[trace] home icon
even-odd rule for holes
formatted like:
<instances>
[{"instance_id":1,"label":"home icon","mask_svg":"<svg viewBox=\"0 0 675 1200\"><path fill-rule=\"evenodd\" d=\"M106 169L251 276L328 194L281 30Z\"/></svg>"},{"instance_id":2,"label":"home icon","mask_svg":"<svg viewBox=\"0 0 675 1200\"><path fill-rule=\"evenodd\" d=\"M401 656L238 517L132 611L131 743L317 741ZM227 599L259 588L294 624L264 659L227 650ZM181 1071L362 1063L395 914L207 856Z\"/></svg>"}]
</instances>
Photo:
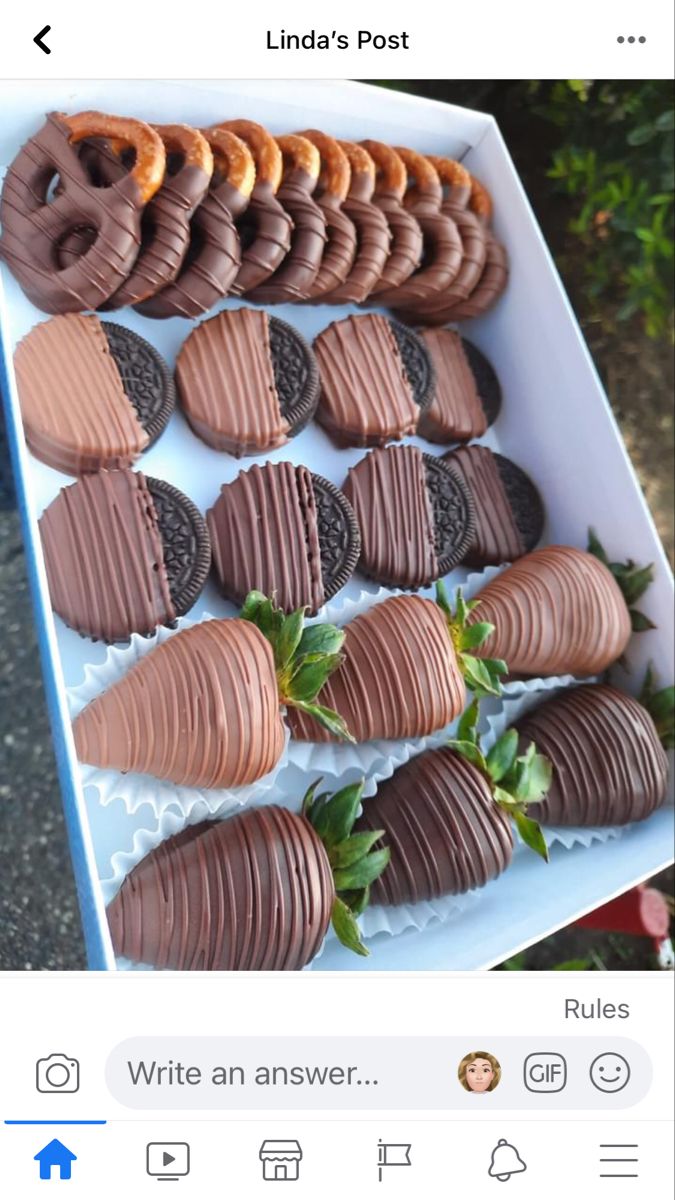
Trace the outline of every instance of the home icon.
<instances>
[{"instance_id":1,"label":"home icon","mask_svg":"<svg viewBox=\"0 0 675 1200\"><path fill-rule=\"evenodd\" d=\"M300 1163L302 1159L302 1150L298 1142L294 1140L265 1140L260 1149L259 1156L263 1164L263 1178L267 1181L295 1181L299 1180Z\"/></svg>"},{"instance_id":2,"label":"home icon","mask_svg":"<svg viewBox=\"0 0 675 1200\"><path fill-rule=\"evenodd\" d=\"M52 1180L52 1169L58 1168L60 1180L71 1180L72 1162L76 1161L77 1156L64 1146L58 1139L54 1139L50 1143L34 1156L34 1160L40 1163L40 1180Z\"/></svg>"}]
</instances>

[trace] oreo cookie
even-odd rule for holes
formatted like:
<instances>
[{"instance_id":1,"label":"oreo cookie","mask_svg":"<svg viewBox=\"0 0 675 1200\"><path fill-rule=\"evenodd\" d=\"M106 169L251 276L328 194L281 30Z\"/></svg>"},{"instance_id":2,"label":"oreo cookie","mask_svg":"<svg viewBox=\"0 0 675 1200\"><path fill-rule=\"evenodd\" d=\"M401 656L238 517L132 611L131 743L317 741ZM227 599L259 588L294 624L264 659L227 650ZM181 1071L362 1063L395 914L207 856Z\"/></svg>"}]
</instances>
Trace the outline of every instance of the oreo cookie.
<instances>
[{"instance_id":1,"label":"oreo cookie","mask_svg":"<svg viewBox=\"0 0 675 1200\"><path fill-rule=\"evenodd\" d=\"M197 326L183 344L177 358L176 377L180 404L194 433L214 449L227 451L236 457L264 453L284 444L303 429L314 413L318 402L319 386L318 368L310 347L293 327L261 310L242 308L224 311Z\"/></svg>"},{"instance_id":2,"label":"oreo cookie","mask_svg":"<svg viewBox=\"0 0 675 1200\"><path fill-rule=\"evenodd\" d=\"M148 342L123 326L99 320L97 315L64 314L35 326L18 345L14 357L20 403L27 442L34 455L57 470L72 475L129 467L157 440L168 422L175 406L175 392L171 373L160 355Z\"/></svg>"},{"instance_id":3,"label":"oreo cookie","mask_svg":"<svg viewBox=\"0 0 675 1200\"><path fill-rule=\"evenodd\" d=\"M352 506L361 531L362 547L359 570L386 586L416 590L447 574L463 560L475 537L475 513L470 491L460 476L441 459L421 452L417 447L408 445L374 450L350 470L343 489Z\"/></svg>"},{"instance_id":4,"label":"oreo cookie","mask_svg":"<svg viewBox=\"0 0 675 1200\"><path fill-rule=\"evenodd\" d=\"M218 498L206 516L212 547L214 573L224 595L237 603L242 603L249 591L255 589L274 599L278 606L288 613L304 605L313 615L344 586L357 566L361 547L359 529L351 507L345 497L333 484L303 467L284 462L250 467L229 484L223 484Z\"/></svg>"},{"instance_id":5,"label":"oreo cookie","mask_svg":"<svg viewBox=\"0 0 675 1200\"><path fill-rule=\"evenodd\" d=\"M193 606L207 579L211 558L207 525L192 501L170 484L130 470L104 471L82 477L62 490L45 510L39 522L52 607L65 623L82 635L109 643L128 640L132 633L151 636L160 625L172 625Z\"/></svg>"},{"instance_id":6,"label":"oreo cookie","mask_svg":"<svg viewBox=\"0 0 675 1200\"><path fill-rule=\"evenodd\" d=\"M443 461L451 466L461 477L471 492L476 513L475 537L464 559L467 566L480 569L486 566L512 562L533 550L541 539L545 521L545 511L540 493L528 475L511 460L479 444L459 448L443 456Z\"/></svg>"},{"instance_id":7,"label":"oreo cookie","mask_svg":"<svg viewBox=\"0 0 675 1200\"><path fill-rule=\"evenodd\" d=\"M436 381L434 395L421 417L418 432L428 440L440 444L468 441L482 436L498 416L502 401L501 387L494 369L480 350L453 330L432 328L419 331L419 336L430 356L435 370Z\"/></svg>"},{"instance_id":8,"label":"oreo cookie","mask_svg":"<svg viewBox=\"0 0 675 1200\"><path fill-rule=\"evenodd\" d=\"M432 401L435 391L435 372L431 358L420 338L406 326L379 314L368 313L333 322L313 342L321 377L321 394L316 418L339 445L358 446L380 446L415 432L421 415Z\"/></svg>"}]
</instances>

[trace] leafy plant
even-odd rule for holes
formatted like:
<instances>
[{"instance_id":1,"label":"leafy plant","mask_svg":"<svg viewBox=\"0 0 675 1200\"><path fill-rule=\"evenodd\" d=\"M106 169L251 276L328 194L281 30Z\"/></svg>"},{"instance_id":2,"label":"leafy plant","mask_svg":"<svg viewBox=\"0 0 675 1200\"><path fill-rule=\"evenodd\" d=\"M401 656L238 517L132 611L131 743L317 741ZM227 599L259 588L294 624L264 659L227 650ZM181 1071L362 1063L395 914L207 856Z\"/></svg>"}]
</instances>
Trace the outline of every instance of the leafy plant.
<instances>
[{"instance_id":1,"label":"leafy plant","mask_svg":"<svg viewBox=\"0 0 675 1200\"><path fill-rule=\"evenodd\" d=\"M460 668L467 684L476 697L501 696L499 677L508 674L508 665L502 660L476 657L470 651L477 649L482 645L494 630L494 625L489 622L468 622L468 617L480 604L480 600L464 601L461 588L456 589L455 608L453 612L444 582L438 581L436 587L436 599L445 616Z\"/></svg>"},{"instance_id":2,"label":"leafy plant","mask_svg":"<svg viewBox=\"0 0 675 1200\"><path fill-rule=\"evenodd\" d=\"M643 632L656 627L651 620L634 606L653 581L653 563L640 568L631 558L625 562L610 562L608 557L594 530L590 527L589 532L588 551L608 568L618 584L627 605L631 621L631 627L634 632Z\"/></svg>"}]
</instances>

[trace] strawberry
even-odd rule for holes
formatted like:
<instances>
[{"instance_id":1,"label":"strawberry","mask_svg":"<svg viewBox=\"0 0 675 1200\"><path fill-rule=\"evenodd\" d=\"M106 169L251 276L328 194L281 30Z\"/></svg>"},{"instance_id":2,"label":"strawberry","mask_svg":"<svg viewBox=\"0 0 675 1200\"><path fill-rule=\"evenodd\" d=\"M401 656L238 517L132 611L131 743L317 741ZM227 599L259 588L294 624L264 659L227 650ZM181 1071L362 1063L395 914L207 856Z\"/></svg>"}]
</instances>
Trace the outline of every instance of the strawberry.
<instances>
[{"instance_id":1,"label":"strawberry","mask_svg":"<svg viewBox=\"0 0 675 1200\"><path fill-rule=\"evenodd\" d=\"M525 806L544 797L551 780L550 763L531 746L518 758L518 734L511 729L500 738L486 757L482 752L476 730L478 704L474 700L459 723L458 738L440 749L430 750L409 761L380 786L375 797L365 801L364 812L356 827L363 832L381 828L392 855L387 871L372 885L372 901L384 905L413 904L481 887L507 869L512 857L513 837L509 818L513 819L524 841L547 859L547 850L538 824L526 815Z\"/></svg>"},{"instance_id":2,"label":"strawberry","mask_svg":"<svg viewBox=\"0 0 675 1200\"><path fill-rule=\"evenodd\" d=\"M651 627L651 622L631 607L652 579L651 567L639 568L632 562L624 564L610 563L592 532L589 553L569 546L555 545L538 549L523 557L485 586L478 594L481 605L481 617L494 625L494 631L481 646L480 653L505 659L513 675L542 676L569 673L582 676L600 673L623 656L632 631Z\"/></svg>"},{"instance_id":3,"label":"strawberry","mask_svg":"<svg viewBox=\"0 0 675 1200\"><path fill-rule=\"evenodd\" d=\"M345 788L334 795L315 796L316 783L306 793L301 816L277 806L248 809L226 820L192 827L162 843L133 869L107 910L115 952L136 961L178 970L299 970L318 953L331 921L342 943L361 956L368 953L361 940L355 918L368 904L370 886L388 864L388 849L372 849L382 836L382 830L353 835L352 830L361 801L362 783Z\"/></svg>"},{"instance_id":4,"label":"strawberry","mask_svg":"<svg viewBox=\"0 0 675 1200\"><path fill-rule=\"evenodd\" d=\"M546 799L537 806L537 819L545 824L581 826L620 825L645 818L664 802L667 789L668 765L664 746L672 747L675 742L673 727L674 688L654 692L650 671L640 701L607 685L583 685L550 700L528 713L516 726L521 737L534 740L553 765L553 782Z\"/></svg>"},{"instance_id":5,"label":"strawberry","mask_svg":"<svg viewBox=\"0 0 675 1200\"><path fill-rule=\"evenodd\" d=\"M507 671L504 663L479 659L471 653L493 629L482 622L467 627L468 616L477 603L466 604L459 589L453 614L442 584L437 585L437 603L415 595L395 596L380 603L345 625L344 660L318 695L319 701L340 713L355 742L424 736L442 728L454 720L465 708L467 684L476 694L500 695L497 676ZM323 728L298 707L288 715L293 737L305 741L334 741L335 734L325 722Z\"/></svg>"},{"instance_id":6,"label":"strawberry","mask_svg":"<svg viewBox=\"0 0 675 1200\"><path fill-rule=\"evenodd\" d=\"M239 619L208 620L176 634L140 660L123 678L90 702L73 722L76 751L81 761L104 768L146 773L181 785L209 788L236 787L254 782L272 770L282 754L285 738L280 706L297 704L319 721L327 723L335 736L349 736L339 716L312 703L331 671L340 664L343 633L328 624L304 629L304 608L286 616L259 593L250 593Z\"/></svg>"}]
</instances>

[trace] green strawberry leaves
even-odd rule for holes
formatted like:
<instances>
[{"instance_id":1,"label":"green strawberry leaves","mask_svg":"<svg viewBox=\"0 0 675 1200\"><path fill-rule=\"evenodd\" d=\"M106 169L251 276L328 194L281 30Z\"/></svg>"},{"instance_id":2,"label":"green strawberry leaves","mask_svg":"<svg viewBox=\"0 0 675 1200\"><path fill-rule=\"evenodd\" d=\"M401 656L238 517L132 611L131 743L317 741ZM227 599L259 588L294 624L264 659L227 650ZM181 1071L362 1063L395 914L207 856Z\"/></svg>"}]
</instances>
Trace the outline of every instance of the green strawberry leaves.
<instances>
[{"instance_id":1,"label":"green strawberry leaves","mask_svg":"<svg viewBox=\"0 0 675 1200\"><path fill-rule=\"evenodd\" d=\"M346 786L331 796L328 792L315 795L320 781L316 780L308 789L303 800L302 814L312 825L325 847L333 874L337 896L332 910L332 922L338 938L348 948L362 956L370 954L362 941L356 918L365 910L369 901L371 884L382 874L390 860L390 849L376 846L385 834L383 830L362 832L354 834L352 830L361 806L364 781Z\"/></svg>"},{"instance_id":2,"label":"green strawberry leaves","mask_svg":"<svg viewBox=\"0 0 675 1200\"><path fill-rule=\"evenodd\" d=\"M588 552L604 564L615 578L624 597L629 613L633 632L643 632L655 628L654 624L645 614L638 610L634 606L654 580L653 563L641 568L632 559L625 562L611 562L594 529L589 527Z\"/></svg>"},{"instance_id":3,"label":"green strawberry leaves","mask_svg":"<svg viewBox=\"0 0 675 1200\"><path fill-rule=\"evenodd\" d=\"M640 703L646 708L654 721L660 741L666 750L675 749L675 687L671 685L663 689L657 690L653 665L649 664L639 699Z\"/></svg>"},{"instance_id":4,"label":"green strawberry leaves","mask_svg":"<svg viewBox=\"0 0 675 1200\"><path fill-rule=\"evenodd\" d=\"M546 757L538 753L534 743L530 743L524 754L518 755L518 735L516 729L509 729L501 736L485 756L482 750L478 733L479 700L475 697L460 719L456 739L448 741L448 747L465 758L482 773L489 783L494 801L512 818L523 841L547 862L549 857L546 843L538 823L526 814L527 805L543 800L549 789L552 777L552 765Z\"/></svg>"},{"instance_id":5,"label":"green strawberry leaves","mask_svg":"<svg viewBox=\"0 0 675 1200\"><path fill-rule=\"evenodd\" d=\"M241 610L240 616L256 625L272 646L281 703L297 707L312 716L335 736L348 741L354 740L342 718L335 711L315 702L330 675L339 667L343 660L341 650L344 642L345 632L332 625L321 624L305 627L306 608L300 608L288 615L276 607L271 600L258 591L252 591L248 595Z\"/></svg>"},{"instance_id":6,"label":"green strawberry leaves","mask_svg":"<svg viewBox=\"0 0 675 1200\"><path fill-rule=\"evenodd\" d=\"M454 613L443 580L436 583L436 600L445 615L458 662L468 688L478 697L493 696L499 697L501 693L500 677L508 673L507 664L501 660L478 657L468 652L480 648L494 630L494 624L477 621L468 624L469 615L481 604L479 600L465 601L460 587L456 591Z\"/></svg>"}]
</instances>

